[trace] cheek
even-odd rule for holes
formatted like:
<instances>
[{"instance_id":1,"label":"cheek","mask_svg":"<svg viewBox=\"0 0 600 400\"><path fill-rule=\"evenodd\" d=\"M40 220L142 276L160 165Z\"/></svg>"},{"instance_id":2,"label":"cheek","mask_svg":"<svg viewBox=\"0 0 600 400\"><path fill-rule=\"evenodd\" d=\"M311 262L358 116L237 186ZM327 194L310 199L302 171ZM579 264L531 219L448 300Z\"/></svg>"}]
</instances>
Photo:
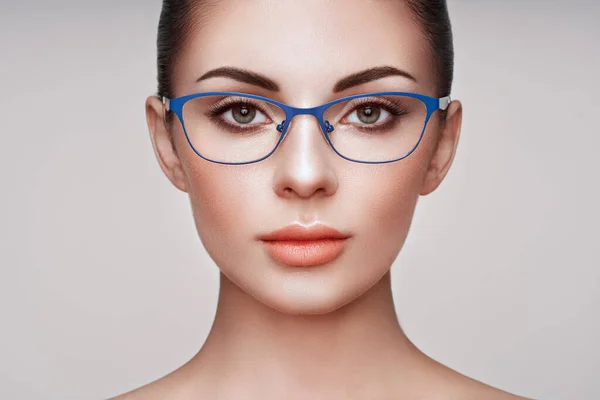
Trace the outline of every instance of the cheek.
<instances>
[{"instance_id":1,"label":"cheek","mask_svg":"<svg viewBox=\"0 0 600 400\"><path fill-rule=\"evenodd\" d=\"M425 171L425 158L427 151L417 151L401 161L393 163L377 165L365 165L360 173L355 174L348 179L354 180L352 186L360 189L356 195L363 198L362 205L371 217L372 223L384 230L392 229L400 221L412 216L413 209L419 194Z\"/></svg>"},{"instance_id":2,"label":"cheek","mask_svg":"<svg viewBox=\"0 0 600 400\"><path fill-rule=\"evenodd\" d=\"M353 188L353 192L346 197L353 199L356 215L360 215L359 227L366 232L377 232L377 240L390 243L396 246L402 244L410 226L415 209L429 165L435 144L435 122L431 123L423 139L416 150L409 156L401 161L387 164L359 166L346 177L347 182L346 186Z\"/></svg>"},{"instance_id":3,"label":"cheek","mask_svg":"<svg viewBox=\"0 0 600 400\"><path fill-rule=\"evenodd\" d=\"M366 238L373 247L382 249L382 247L399 251L408 232L419 193L420 184L422 180L422 169L418 160L410 160L418 162L402 162L379 166L370 169L368 175L355 175L352 179L357 180L356 187L360 187L360 193L356 193L356 207L360 208L357 212L361 219L357 222L361 233L371 236Z\"/></svg>"},{"instance_id":4,"label":"cheek","mask_svg":"<svg viewBox=\"0 0 600 400\"><path fill-rule=\"evenodd\" d=\"M201 240L212 258L227 265L230 258L238 252L229 251L233 248L242 251L252 237L257 234L255 222L250 218L260 212L260 204L267 204L265 197L269 189L266 185L266 178L259 179L252 166L233 166L214 164L200 159L196 156L187 163L186 173L188 178L188 189L196 227Z\"/></svg>"},{"instance_id":5,"label":"cheek","mask_svg":"<svg viewBox=\"0 0 600 400\"><path fill-rule=\"evenodd\" d=\"M224 170L227 166L209 165L201 161L188 170L189 193L195 219L202 232L209 231L213 234L217 234L222 231L224 227L232 227L237 216L234 211L242 207L241 200L244 196L244 188L236 177ZM211 229L211 227L218 228L220 229Z\"/></svg>"},{"instance_id":6,"label":"cheek","mask_svg":"<svg viewBox=\"0 0 600 400\"><path fill-rule=\"evenodd\" d=\"M404 160L394 163L357 167L355 173L347 176L346 186L354 188L354 192L344 196L352 200L346 215L351 215L357 230L357 243L359 247L352 256L357 264L353 273L365 282L371 282L387 272L403 247L408 234L427 168L430 152L430 143L423 141L418 149Z\"/></svg>"}]
</instances>

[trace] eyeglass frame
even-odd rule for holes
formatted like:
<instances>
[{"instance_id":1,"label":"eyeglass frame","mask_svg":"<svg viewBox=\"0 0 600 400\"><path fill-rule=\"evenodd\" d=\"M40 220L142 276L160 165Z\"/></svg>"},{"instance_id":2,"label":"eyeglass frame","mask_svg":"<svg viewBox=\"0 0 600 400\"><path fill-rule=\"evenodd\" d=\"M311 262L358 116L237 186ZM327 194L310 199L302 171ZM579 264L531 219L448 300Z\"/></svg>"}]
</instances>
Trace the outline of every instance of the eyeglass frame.
<instances>
[{"instance_id":1,"label":"eyeglass frame","mask_svg":"<svg viewBox=\"0 0 600 400\"><path fill-rule=\"evenodd\" d=\"M400 161L413 153L421 142L428 123L432 114L439 110L446 110L451 102L451 95L439 98L411 92L387 92L377 92L360 94L343 97L315 107L304 108L291 106L269 98L253 94L237 92L204 92L187 95L171 99L163 96L161 100L165 111L175 113L181 124L188 143L196 154L207 161L219 164L230 165L244 165L251 164L265 160L275 152L285 137L289 126L293 118L298 115L311 115L315 117L320 125L322 134L336 154L344 159L353 162L367 164L383 164ZM193 145L187 132L183 116L183 107L185 103L196 98L223 95L249 98L266 102L280 107L286 113L286 119L275 127L281 134L274 148L265 156L256 160L245 162L226 162L214 160L203 156ZM421 101L425 104L427 111L423 129L415 146L405 155L399 158L386 161L362 161L350 158L341 154L332 143L329 135L335 128L322 118L326 109L338 103L355 99L374 96L403 96L415 98Z\"/></svg>"}]
</instances>

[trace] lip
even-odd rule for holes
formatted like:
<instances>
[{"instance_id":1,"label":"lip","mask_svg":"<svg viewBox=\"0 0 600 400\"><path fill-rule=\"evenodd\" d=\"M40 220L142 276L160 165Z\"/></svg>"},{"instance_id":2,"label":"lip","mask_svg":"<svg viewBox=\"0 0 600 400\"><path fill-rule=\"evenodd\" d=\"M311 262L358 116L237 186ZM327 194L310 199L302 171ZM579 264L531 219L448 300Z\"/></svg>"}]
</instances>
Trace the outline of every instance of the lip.
<instances>
[{"instance_id":1,"label":"lip","mask_svg":"<svg viewBox=\"0 0 600 400\"><path fill-rule=\"evenodd\" d=\"M272 258L284 264L292 266L305 267L315 266L324 264L334 260L341 254L350 236L330 227L321 224L314 226L307 227L297 224L293 224L268 234L259 236L259 238Z\"/></svg>"}]
</instances>

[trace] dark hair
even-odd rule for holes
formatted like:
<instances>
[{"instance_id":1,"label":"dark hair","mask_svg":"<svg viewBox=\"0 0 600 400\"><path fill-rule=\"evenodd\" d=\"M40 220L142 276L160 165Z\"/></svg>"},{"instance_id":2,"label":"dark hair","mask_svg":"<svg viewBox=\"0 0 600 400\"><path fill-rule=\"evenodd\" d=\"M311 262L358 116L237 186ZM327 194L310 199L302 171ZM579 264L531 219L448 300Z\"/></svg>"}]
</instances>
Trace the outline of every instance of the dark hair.
<instances>
[{"instance_id":1,"label":"dark hair","mask_svg":"<svg viewBox=\"0 0 600 400\"><path fill-rule=\"evenodd\" d=\"M163 0L158 29L157 49L158 85L158 96L173 97L172 81L171 79L176 61L176 56L185 44L185 39L194 29L198 29L206 15L207 9L215 3L205 0ZM429 44L432 57L432 65L437 79L438 97L442 97L450 94L453 77L454 54L453 47L452 30L447 8L446 0L404 0L412 12L415 20L423 30L423 34ZM189 23L190 19L195 19L193 24Z\"/></svg>"},{"instance_id":2,"label":"dark hair","mask_svg":"<svg viewBox=\"0 0 600 400\"><path fill-rule=\"evenodd\" d=\"M434 70L437 81L437 97L450 96L453 79L454 63L454 57L453 38L451 24L448 12L446 0L405 0L408 6L413 12L414 17L417 23L422 27L423 33L430 46L430 50L432 57L432 66Z\"/></svg>"}]
</instances>

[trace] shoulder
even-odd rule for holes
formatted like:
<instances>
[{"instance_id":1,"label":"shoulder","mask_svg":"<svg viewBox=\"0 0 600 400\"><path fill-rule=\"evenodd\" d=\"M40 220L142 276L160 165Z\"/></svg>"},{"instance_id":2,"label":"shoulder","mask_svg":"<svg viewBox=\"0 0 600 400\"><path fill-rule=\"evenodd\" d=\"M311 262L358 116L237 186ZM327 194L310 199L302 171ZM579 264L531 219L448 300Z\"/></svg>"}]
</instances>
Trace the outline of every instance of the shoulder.
<instances>
[{"instance_id":1,"label":"shoulder","mask_svg":"<svg viewBox=\"0 0 600 400\"><path fill-rule=\"evenodd\" d=\"M468 377L467 381L458 393L457 399L466 400L477 400L481 399L492 400L535 400L533 399L514 394L473 379Z\"/></svg>"},{"instance_id":2,"label":"shoulder","mask_svg":"<svg viewBox=\"0 0 600 400\"><path fill-rule=\"evenodd\" d=\"M169 398L169 394L163 389L161 389L157 382L153 382L142 387L135 389L123 394L113 397L107 400L145 400L160 399Z\"/></svg>"},{"instance_id":3,"label":"shoulder","mask_svg":"<svg viewBox=\"0 0 600 400\"><path fill-rule=\"evenodd\" d=\"M168 375L164 377L140 387L114 397L107 400L158 400L171 399L169 400L185 399L190 398L189 393L186 393L188 386L175 375Z\"/></svg>"},{"instance_id":4,"label":"shoulder","mask_svg":"<svg viewBox=\"0 0 600 400\"><path fill-rule=\"evenodd\" d=\"M473 393L473 399L479 399L483 398L491 400L532 400L534 399L524 397L504 391L503 390L487 386L481 390L477 393Z\"/></svg>"},{"instance_id":5,"label":"shoulder","mask_svg":"<svg viewBox=\"0 0 600 400\"><path fill-rule=\"evenodd\" d=\"M428 366L427 371L423 373L421 388L427 398L443 400L479 400L483 399L490 400L535 400L508 392L465 375L432 359L429 359L430 363Z\"/></svg>"},{"instance_id":6,"label":"shoulder","mask_svg":"<svg viewBox=\"0 0 600 400\"><path fill-rule=\"evenodd\" d=\"M130 391L108 399L109 400L175 400L197 398L214 398L211 385L211 380L212 374L201 367L196 369L194 364L190 361L172 372L154 381Z\"/></svg>"}]
</instances>

